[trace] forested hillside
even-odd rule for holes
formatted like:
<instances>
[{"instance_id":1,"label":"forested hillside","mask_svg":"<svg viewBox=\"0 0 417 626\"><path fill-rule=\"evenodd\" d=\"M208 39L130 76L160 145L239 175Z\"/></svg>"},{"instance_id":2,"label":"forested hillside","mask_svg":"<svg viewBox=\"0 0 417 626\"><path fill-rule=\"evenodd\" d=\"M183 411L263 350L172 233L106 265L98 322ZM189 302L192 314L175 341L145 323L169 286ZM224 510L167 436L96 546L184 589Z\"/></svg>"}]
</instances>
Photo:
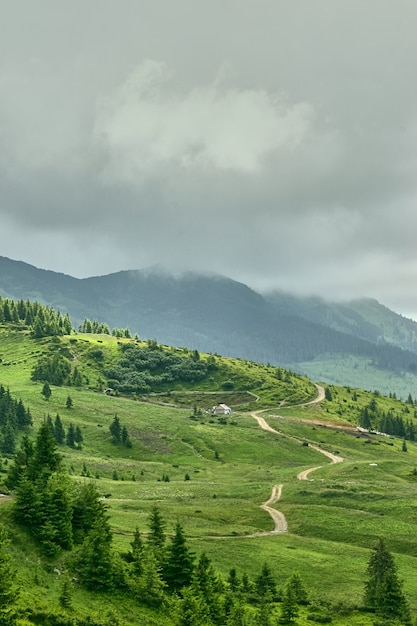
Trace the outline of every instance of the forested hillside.
<instances>
[{"instance_id":1,"label":"forested hillside","mask_svg":"<svg viewBox=\"0 0 417 626\"><path fill-rule=\"evenodd\" d=\"M415 571L417 548L413 507L417 460L417 404L410 392L406 402L346 386L317 386L306 378L283 368L131 338L127 328L111 329L96 320L83 320L83 332L73 329L70 317L36 302L2 299L0 305L0 564L1 582L0 613L3 623L24 626L36 624L69 626L147 624L215 626L327 623L364 626L389 619L392 624L411 624L410 614L417 615ZM382 561L389 564L383 582L392 588L388 600L376 586ZM212 406L226 404L232 412L216 413Z\"/></svg>"},{"instance_id":2,"label":"forested hillside","mask_svg":"<svg viewBox=\"0 0 417 626\"><path fill-rule=\"evenodd\" d=\"M180 347L184 346L204 352L215 353L278 365L331 383L357 385L387 393L392 390L405 399L409 389L417 385L417 324L391 311L375 301L363 300L350 303L328 303L316 298L298 298L285 294L261 295L241 283L219 276L187 274L175 277L157 270L125 271L110 275L79 279L35 268L27 264L0 257L0 294L17 299L35 299L70 314L76 328L86 320L98 320L110 328L129 329L130 333L144 339L156 339L159 343Z\"/></svg>"}]
</instances>

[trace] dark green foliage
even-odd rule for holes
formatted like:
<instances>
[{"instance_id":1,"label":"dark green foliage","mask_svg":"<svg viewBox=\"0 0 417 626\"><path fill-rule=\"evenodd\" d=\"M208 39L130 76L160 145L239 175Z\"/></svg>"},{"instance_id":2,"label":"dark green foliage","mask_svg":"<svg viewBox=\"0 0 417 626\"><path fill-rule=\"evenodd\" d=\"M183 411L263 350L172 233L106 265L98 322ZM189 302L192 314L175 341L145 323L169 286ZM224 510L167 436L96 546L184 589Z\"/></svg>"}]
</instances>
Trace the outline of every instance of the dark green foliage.
<instances>
[{"instance_id":1,"label":"dark green foliage","mask_svg":"<svg viewBox=\"0 0 417 626\"><path fill-rule=\"evenodd\" d=\"M60 418L59 414L57 414L55 418L54 425L54 436L57 443L61 445L65 442L65 436L66 436L64 427Z\"/></svg>"},{"instance_id":2,"label":"dark green foliage","mask_svg":"<svg viewBox=\"0 0 417 626\"><path fill-rule=\"evenodd\" d=\"M75 442L77 445L79 449L81 449L81 445L84 439L81 431L80 427L77 425L75 429L74 438Z\"/></svg>"},{"instance_id":3,"label":"dark green foliage","mask_svg":"<svg viewBox=\"0 0 417 626\"><path fill-rule=\"evenodd\" d=\"M76 447L75 446L75 429L73 423L70 423L67 431L66 438L66 445L72 448Z\"/></svg>"},{"instance_id":4,"label":"dark green foliage","mask_svg":"<svg viewBox=\"0 0 417 626\"><path fill-rule=\"evenodd\" d=\"M59 386L68 383L71 372L71 362L59 353L57 352L51 356L47 356L40 359L37 365L32 369L32 380L43 382Z\"/></svg>"},{"instance_id":5,"label":"dark green foliage","mask_svg":"<svg viewBox=\"0 0 417 626\"><path fill-rule=\"evenodd\" d=\"M100 323L96 320L90 320L85 318L83 322L79 327L79 332L85 333L104 334L110 335L110 330L108 325L104 323Z\"/></svg>"},{"instance_id":6,"label":"dark green foliage","mask_svg":"<svg viewBox=\"0 0 417 626\"><path fill-rule=\"evenodd\" d=\"M109 428L112 438L113 443L117 444L121 442L122 433L122 429L119 418L118 418L117 414L116 414Z\"/></svg>"},{"instance_id":7,"label":"dark green foliage","mask_svg":"<svg viewBox=\"0 0 417 626\"><path fill-rule=\"evenodd\" d=\"M151 510L149 517L149 526L148 543L154 552L159 562L162 562L164 554L165 542L165 523L161 515L159 508L155 504Z\"/></svg>"},{"instance_id":8,"label":"dark green foliage","mask_svg":"<svg viewBox=\"0 0 417 626\"><path fill-rule=\"evenodd\" d=\"M77 554L74 565L81 583L85 585L88 589L97 590L110 589L114 584L114 569L113 565L114 559L111 546L112 536L108 524L104 524L100 520L95 522L86 537Z\"/></svg>"},{"instance_id":9,"label":"dark green foliage","mask_svg":"<svg viewBox=\"0 0 417 626\"><path fill-rule=\"evenodd\" d=\"M44 396L45 400L49 400L50 397L52 392L51 393L51 389L49 383L46 381L43 386L42 389L42 395Z\"/></svg>"},{"instance_id":10,"label":"dark green foliage","mask_svg":"<svg viewBox=\"0 0 417 626\"><path fill-rule=\"evenodd\" d=\"M332 401L333 399L333 397L330 389L327 385L325 388L325 399L328 401Z\"/></svg>"},{"instance_id":11,"label":"dark green foliage","mask_svg":"<svg viewBox=\"0 0 417 626\"><path fill-rule=\"evenodd\" d=\"M32 424L32 419L29 410L26 410L21 400L17 401L11 396L9 390L0 385L0 449L3 454L8 455L14 454L15 450L15 445L17 432L26 430Z\"/></svg>"},{"instance_id":12,"label":"dark green foliage","mask_svg":"<svg viewBox=\"0 0 417 626\"><path fill-rule=\"evenodd\" d=\"M307 591L301 578L298 573L294 573L291 577L288 583L288 587L291 588L294 594L297 604L304 605L308 604L308 596Z\"/></svg>"},{"instance_id":13,"label":"dark green foliage","mask_svg":"<svg viewBox=\"0 0 417 626\"><path fill-rule=\"evenodd\" d=\"M236 570L237 569L233 568L231 569L230 569L227 581L230 587L230 590L234 593L235 593L239 590L240 586L240 581L237 575Z\"/></svg>"},{"instance_id":14,"label":"dark green foliage","mask_svg":"<svg viewBox=\"0 0 417 626\"><path fill-rule=\"evenodd\" d=\"M188 587L183 590L182 597L177 603L175 621L176 626L212 626L213 623L210 618L207 604L203 595L193 587Z\"/></svg>"},{"instance_id":15,"label":"dark green foliage","mask_svg":"<svg viewBox=\"0 0 417 626\"><path fill-rule=\"evenodd\" d=\"M39 428L34 447L34 452L28 470L28 476L33 482L40 480L46 484L49 477L52 473L60 469L61 465L61 457L57 451L57 444L46 421L44 421Z\"/></svg>"},{"instance_id":16,"label":"dark green foliage","mask_svg":"<svg viewBox=\"0 0 417 626\"><path fill-rule=\"evenodd\" d=\"M281 614L280 623L285 624L294 624L299 612L296 594L294 588L291 584L287 584L283 599L281 610Z\"/></svg>"},{"instance_id":17,"label":"dark green foliage","mask_svg":"<svg viewBox=\"0 0 417 626\"><path fill-rule=\"evenodd\" d=\"M129 554L129 561L132 567L132 571L135 576L140 576L143 570L143 565L142 563L144 551L144 547L139 530L136 527L133 539L131 543L131 550Z\"/></svg>"},{"instance_id":18,"label":"dark green foliage","mask_svg":"<svg viewBox=\"0 0 417 626\"><path fill-rule=\"evenodd\" d=\"M20 448L15 455L13 464L10 466L6 480L6 486L12 490L16 488L19 483L21 477L26 474L33 457L34 451L32 442L27 435L24 435Z\"/></svg>"},{"instance_id":19,"label":"dark green foliage","mask_svg":"<svg viewBox=\"0 0 417 626\"><path fill-rule=\"evenodd\" d=\"M119 417L116 414L109 428L110 432L112 436L112 442L115 444L122 444L130 449L132 447L132 443L127 430L125 426L122 427Z\"/></svg>"},{"instance_id":20,"label":"dark green foliage","mask_svg":"<svg viewBox=\"0 0 417 626\"><path fill-rule=\"evenodd\" d=\"M182 527L178 522L175 528L175 533L171 540L171 544L167 549L162 573L168 589L171 592L180 592L185 587L190 585L192 579L194 555L189 550L186 544L186 541Z\"/></svg>"},{"instance_id":21,"label":"dark green foliage","mask_svg":"<svg viewBox=\"0 0 417 626\"><path fill-rule=\"evenodd\" d=\"M366 607L372 608L378 616L388 619L400 619L402 624L411 624L408 604L402 589L402 584L398 578L397 569L393 557L386 547L383 539L379 539L373 549L369 562L367 570L367 581L365 585L364 603Z\"/></svg>"},{"instance_id":22,"label":"dark green foliage","mask_svg":"<svg viewBox=\"0 0 417 626\"><path fill-rule=\"evenodd\" d=\"M133 345L123 346L123 356L118 365L106 370L107 382L110 387L126 393L146 393L154 389L161 389L166 385L177 381L196 382L207 378L208 370L206 363L196 358L195 352L187 357L182 357L156 346L140 347Z\"/></svg>"},{"instance_id":23,"label":"dark green foliage","mask_svg":"<svg viewBox=\"0 0 417 626\"><path fill-rule=\"evenodd\" d=\"M225 613L223 600L224 590L224 584L216 574L210 560L204 552L200 556L194 570L193 581L193 587L199 591L205 600L211 620L215 624L220 624L224 623Z\"/></svg>"},{"instance_id":24,"label":"dark green foliage","mask_svg":"<svg viewBox=\"0 0 417 626\"><path fill-rule=\"evenodd\" d=\"M255 580L255 584L256 592L259 598L270 596L271 599L275 599L277 593L275 580L267 563L265 563L262 568L261 572Z\"/></svg>"},{"instance_id":25,"label":"dark green foliage","mask_svg":"<svg viewBox=\"0 0 417 626\"><path fill-rule=\"evenodd\" d=\"M106 508L94 483L95 482L86 482L79 485L73 502L72 521L73 534L75 543L81 543L92 528L96 522L103 524L108 526L108 517L106 513Z\"/></svg>"},{"instance_id":26,"label":"dark green foliage","mask_svg":"<svg viewBox=\"0 0 417 626\"><path fill-rule=\"evenodd\" d=\"M73 406L73 402L71 397L69 396L67 396L66 403L66 407L67 409L71 409Z\"/></svg>"}]
</instances>

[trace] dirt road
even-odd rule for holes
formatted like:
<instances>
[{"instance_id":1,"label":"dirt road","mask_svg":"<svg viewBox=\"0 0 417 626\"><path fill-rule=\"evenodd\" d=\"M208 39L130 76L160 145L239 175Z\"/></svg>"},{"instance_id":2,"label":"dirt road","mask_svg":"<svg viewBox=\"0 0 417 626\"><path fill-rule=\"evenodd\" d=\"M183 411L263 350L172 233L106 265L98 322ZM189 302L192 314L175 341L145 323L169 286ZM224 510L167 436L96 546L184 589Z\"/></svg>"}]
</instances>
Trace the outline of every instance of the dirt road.
<instances>
[{"instance_id":1,"label":"dirt road","mask_svg":"<svg viewBox=\"0 0 417 626\"><path fill-rule=\"evenodd\" d=\"M269 506L275 503L281 498L283 485L275 485L272 490L271 497L259 507L268 512L274 522L274 530L266 533L257 533L252 536L258 536L283 533L288 531L288 523L283 513ZM261 415L263 410L251 412L251 416L257 421L260 428L271 433L283 436L288 436L271 427ZM341 457L336 455L313 444L309 444L309 447L324 455L331 460L331 463L339 463L345 460ZM308 402L295 406L304 406L319 403L325 399L325 389L320 385L316 384L318 393L316 398ZM316 466L302 471L296 476L300 480L309 480L309 475L324 466Z\"/></svg>"}]
</instances>

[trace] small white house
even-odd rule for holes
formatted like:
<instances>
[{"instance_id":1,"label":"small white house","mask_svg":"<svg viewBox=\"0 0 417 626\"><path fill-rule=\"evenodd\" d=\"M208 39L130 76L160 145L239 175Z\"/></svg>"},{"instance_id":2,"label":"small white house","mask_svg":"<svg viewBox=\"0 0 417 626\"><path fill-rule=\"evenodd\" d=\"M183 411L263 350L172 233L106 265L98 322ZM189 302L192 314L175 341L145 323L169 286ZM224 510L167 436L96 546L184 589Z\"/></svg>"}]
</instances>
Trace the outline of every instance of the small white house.
<instances>
[{"instance_id":1,"label":"small white house","mask_svg":"<svg viewBox=\"0 0 417 626\"><path fill-rule=\"evenodd\" d=\"M229 415L232 413L232 409L224 403L220 403L219 405L213 407L211 411L213 414L218 415Z\"/></svg>"}]
</instances>

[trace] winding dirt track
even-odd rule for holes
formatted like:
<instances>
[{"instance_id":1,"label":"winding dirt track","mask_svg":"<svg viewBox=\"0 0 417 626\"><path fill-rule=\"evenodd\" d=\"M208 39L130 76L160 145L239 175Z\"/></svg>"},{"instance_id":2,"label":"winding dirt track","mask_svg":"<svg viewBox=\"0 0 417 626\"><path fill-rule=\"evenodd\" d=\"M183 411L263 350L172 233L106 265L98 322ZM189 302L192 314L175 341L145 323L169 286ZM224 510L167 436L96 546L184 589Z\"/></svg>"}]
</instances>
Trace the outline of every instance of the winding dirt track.
<instances>
[{"instance_id":1,"label":"winding dirt track","mask_svg":"<svg viewBox=\"0 0 417 626\"><path fill-rule=\"evenodd\" d=\"M259 536L284 533L288 531L288 526L287 521L283 513L269 506L275 504L281 498L283 485L274 485L270 498L259 507L267 511L274 521L274 529L268 532L258 533L250 536ZM259 411L251 412L251 416L257 421L261 429L278 435L287 436L281 432L271 427L261 415L263 411ZM339 463L345 460L341 457L336 455L313 444L309 444L309 447L324 455L331 460L331 464ZM318 403L325 399L325 391L323 387L316 384L318 393L316 398L308 402L296 406L305 406ZM316 466L302 471L296 476L300 480L309 480L309 475L324 466Z\"/></svg>"}]
</instances>

